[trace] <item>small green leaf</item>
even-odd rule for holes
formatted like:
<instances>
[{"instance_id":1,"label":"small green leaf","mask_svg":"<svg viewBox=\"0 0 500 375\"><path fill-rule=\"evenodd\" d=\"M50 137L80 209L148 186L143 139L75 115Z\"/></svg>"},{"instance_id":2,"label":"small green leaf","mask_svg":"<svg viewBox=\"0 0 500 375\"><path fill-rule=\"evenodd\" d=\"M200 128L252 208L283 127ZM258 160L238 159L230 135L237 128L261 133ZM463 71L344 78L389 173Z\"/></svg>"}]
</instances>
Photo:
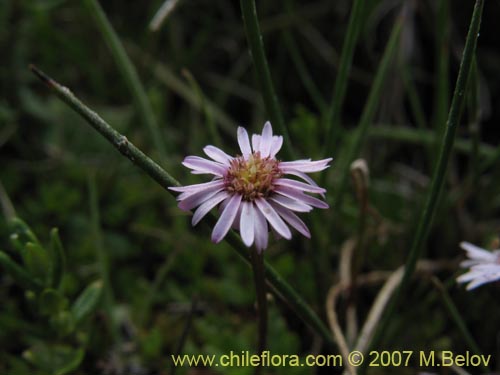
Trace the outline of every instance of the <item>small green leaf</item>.
<instances>
[{"instance_id":1,"label":"small green leaf","mask_svg":"<svg viewBox=\"0 0 500 375\"><path fill-rule=\"evenodd\" d=\"M28 289L35 290L39 290L41 287L40 283L22 267L13 260L4 252L0 251L0 264L15 281L22 287Z\"/></svg>"},{"instance_id":2,"label":"small green leaf","mask_svg":"<svg viewBox=\"0 0 500 375\"><path fill-rule=\"evenodd\" d=\"M66 263L66 259L64 249L61 241L59 236L59 232L57 228L52 228L50 235L51 239L50 246L50 255L52 260L51 275L51 286L55 288L59 287L63 276L65 271Z\"/></svg>"},{"instance_id":3,"label":"small green leaf","mask_svg":"<svg viewBox=\"0 0 500 375\"><path fill-rule=\"evenodd\" d=\"M28 242L39 244L39 242L37 238L28 225L21 219L16 217L9 221L9 226L11 234L10 238L13 245L18 251L23 252L24 248Z\"/></svg>"},{"instance_id":4,"label":"small green leaf","mask_svg":"<svg viewBox=\"0 0 500 375\"><path fill-rule=\"evenodd\" d=\"M25 251L23 259L26 267L32 276L38 279L45 285L48 280L50 272L49 270L51 263L49 255L45 249L38 243L28 242L25 247Z\"/></svg>"},{"instance_id":5,"label":"small green leaf","mask_svg":"<svg viewBox=\"0 0 500 375\"><path fill-rule=\"evenodd\" d=\"M69 346L57 345L48 345L44 343L39 343L23 353L23 357L38 369L54 375L64 375L74 371L80 364L84 358L85 352L83 349L75 349Z\"/></svg>"},{"instance_id":6,"label":"small green leaf","mask_svg":"<svg viewBox=\"0 0 500 375\"><path fill-rule=\"evenodd\" d=\"M53 289L48 288L44 289L39 298L39 310L42 315L53 315L57 314L63 310L68 306L68 300L57 291Z\"/></svg>"},{"instance_id":7,"label":"small green leaf","mask_svg":"<svg viewBox=\"0 0 500 375\"><path fill-rule=\"evenodd\" d=\"M74 319L77 324L90 314L97 306L101 297L103 289L103 283L99 280L89 285L80 295L73 305L71 309Z\"/></svg>"},{"instance_id":8,"label":"small green leaf","mask_svg":"<svg viewBox=\"0 0 500 375\"><path fill-rule=\"evenodd\" d=\"M67 336L73 332L75 328L75 322L72 314L68 311L60 311L58 314L51 317L50 320L51 325L57 333L59 337L63 337Z\"/></svg>"}]
</instances>

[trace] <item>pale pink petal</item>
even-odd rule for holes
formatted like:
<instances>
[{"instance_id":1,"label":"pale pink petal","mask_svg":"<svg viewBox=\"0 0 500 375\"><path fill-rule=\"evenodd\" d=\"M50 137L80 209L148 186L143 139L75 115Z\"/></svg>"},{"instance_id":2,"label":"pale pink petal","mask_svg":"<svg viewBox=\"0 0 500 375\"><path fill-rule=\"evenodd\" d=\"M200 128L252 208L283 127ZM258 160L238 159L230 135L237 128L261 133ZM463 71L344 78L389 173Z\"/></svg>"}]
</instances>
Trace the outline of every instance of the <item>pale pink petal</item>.
<instances>
[{"instance_id":1,"label":"pale pink petal","mask_svg":"<svg viewBox=\"0 0 500 375\"><path fill-rule=\"evenodd\" d=\"M173 191L180 192L193 193L200 190L216 185L222 185L224 184L223 180L219 179L217 179L212 181L204 183L190 185L178 187L168 187L168 189Z\"/></svg>"},{"instance_id":2,"label":"pale pink petal","mask_svg":"<svg viewBox=\"0 0 500 375\"><path fill-rule=\"evenodd\" d=\"M225 188L222 186L219 187L214 187L197 192L190 195L180 200L178 206L181 209L187 211L191 210L204 202Z\"/></svg>"},{"instance_id":3,"label":"pale pink petal","mask_svg":"<svg viewBox=\"0 0 500 375\"><path fill-rule=\"evenodd\" d=\"M250 145L249 138L247 131L242 127L238 127L237 134L238 141L242 154L242 156L246 159L252 153Z\"/></svg>"},{"instance_id":4,"label":"pale pink petal","mask_svg":"<svg viewBox=\"0 0 500 375\"><path fill-rule=\"evenodd\" d=\"M254 240L255 226L255 208L252 202L248 202L244 201L242 204L242 208L240 220L240 233L243 241L246 246L249 247L253 244Z\"/></svg>"},{"instance_id":5,"label":"pale pink petal","mask_svg":"<svg viewBox=\"0 0 500 375\"><path fill-rule=\"evenodd\" d=\"M312 207L300 201L289 198L278 194L271 195L268 199L284 207L294 211L301 212L308 212L312 210Z\"/></svg>"},{"instance_id":6,"label":"pale pink petal","mask_svg":"<svg viewBox=\"0 0 500 375\"><path fill-rule=\"evenodd\" d=\"M223 200L228 198L229 194L225 191L222 191L217 193L212 197L207 200L196 209L192 218L192 224L193 226L197 225L200 220L213 208Z\"/></svg>"},{"instance_id":7,"label":"pale pink petal","mask_svg":"<svg viewBox=\"0 0 500 375\"><path fill-rule=\"evenodd\" d=\"M230 156L220 149L214 146L210 145L208 146L207 146L203 149L206 155L213 159L214 160L227 166L231 165L230 164L230 161L234 158Z\"/></svg>"},{"instance_id":8,"label":"pale pink petal","mask_svg":"<svg viewBox=\"0 0 500 375\"><path fill-rule=\"evenodd\" d=\"M486 271L479 271L478 269L479 274L468 284L466 288L467 290L471 290L480 286L486 283L493 282L499 280L500 280L500 266L496 265L498 266L494 269Z\"/></svg>"},{"instance_id":9,"label":"pale pink petal","mask_svg":"<svg viewBox=\"0 0 500 375\"><path fill-rule=\"evenodd\" d=\"M213 230L212 235L212 241L216 243L220 242L225 236L231 227L233 223L239 208L241 202L242 196L238 194L234 194L229 200L224 210L218 220Z\"/></svg>"},{"instance_id":10,"label":"pale pink petal","mask_svg":"<svg viewBox=\"0 0 500 375\"><path fill-rule=\"evenodd\" d=\"M315 181L310 177L304 173L299 171L293 170L288 170L287 174L290 174L301 178L312 186L319 187ZM325 196L324 192L319 194L324 198Z\"/></svg>"},{"instance_id":11,"label":"pale pink petal","mask_svg":"<svg viewBox=\"0 0 500 375\"><path fill-rule=\"evenodd\" d=\"M227 167L219 163L210 160L195 156L187 156L182 163L185 166L193 170L193 173L198 174L213 174L221 177L225 175L227 171Z\"/></svg>"},{"instance_id":12,"label":"pale pink petal","mask_svg":"<svg viewBox=\"0 0 500 375\"><path fill-rule=\"evenodd\" d=\"M275 158L276 155L280 150L282 146L283 142L283 137L281 136L273 136L273 140L271 145L270 156L271 158Z\"/></svg>"},{"instance_id":13,"label":"pale pink petal","mask_svg":"<svg viewBox=\"0 0 500 375\"><path fill-rule=\"evenodd\" d=\"M254 206L254 221L255 227L254 231L255 243L256 250L260 252L268 247L268 225L266 220L261 211Z\"/></svg>"},{"instance_id":14,"label":"pale pink petal","mask_svg":"<svg viewBox=\"0 0 500 375\"><path fill-rule=\"evenodd\" d=\"M262 151L260 149L261 135L253 134L252 137L252 144L253 150L254 152L258 152Z\"/></svg>"},{"instance_id":15,"label":"pale pink petal","mask_svg":"<svg viewBox=\"0 0 500 375\"><path fill-rule=\"evenodd\" d=\"M311 238L310 232L305 223L295 214L291 211L276 204L272 204L280 216L290 225L307 238Z\"/></svg>"},{"instance_id":16,"label":"pale pink petal","mask_svg":"<svg viewBox=\"0 0 500 375\"><path fill-rule=\"evenodd\" d=\"M459 246L467 252L467 256L472 260L485 261L495 261L497 257L495 253L486 250L479 247L468 242L461 242Z\"/></svg>"},{"instance_id":17,"label":"pale pink petal","mask_svg":"<svg viewBox=\"0 0 500 375\"><path fill-rule=\"evenodd\" d=\"M260 148L262 158L269 156L273 139L272 132L272 127L269 121L267 121L264 126L262 133L260 144Z\"/></svg>"},{"instance_id":18,"label":"pale pink petal","mask_svg":"<svg viewBox=\"0 0 500 375\"><path fill-rule=\"evenodd\" d=\"M232 229L237 230L235 231L240 231L240 224L242 208L242 204L239 205L238 211L233 222Z\"/></svg>"},{"instance_id":19,"label":"pale pink petal","mask_svg":"<svg viewBox=\"0 0 500 375\"><path fill-rule=\"evenodd\" d=\"M274 192L288 197L294 199L299 200L304 203L313 207L324 209L329 208L329 205L325 202L317 198L308 195L300 191L293 189L285 187L278 187Z\"/></svg>"},{"instance_id":20,"label":"pale pink petal","mask_svg":"<svg viewBox=\"0 0 500 375\"><path fill-rule=\"evenodd\" d=\"M326 189L321 188L317 186L314 186L298 181L285 178L279 178L274 181L274 185L278 186L282 186L286 187L300 191L305 191L315 193L325 193Z\"/></svg>"},{"instance_id":21,"label":"pale pink petal","mask_svg":"<svg viewBox=\"0 0 500 375\"><path fill-rule=\"evenodd\" d=\"M309 173L318 172L323 170L329 167L328 163L333 159L331 158L316 161L306 160L300 160L288 162L280 162L280 168L284 173L288 173L288 170L296 170L302 172Z\"/></svg>"},{"instance_id":22,"label":"pale pink petal","mask_svg":"<svg viewBox=\"0 0 500 375\"><path fill-rule=\"evenodd\" d=\"M256 205L274 229L282 236L287 239L291 239L291 232L287 225L284 222L276 212L274 208L264 199L259 198L254 201Z\"/></svg>"}]
</instances>

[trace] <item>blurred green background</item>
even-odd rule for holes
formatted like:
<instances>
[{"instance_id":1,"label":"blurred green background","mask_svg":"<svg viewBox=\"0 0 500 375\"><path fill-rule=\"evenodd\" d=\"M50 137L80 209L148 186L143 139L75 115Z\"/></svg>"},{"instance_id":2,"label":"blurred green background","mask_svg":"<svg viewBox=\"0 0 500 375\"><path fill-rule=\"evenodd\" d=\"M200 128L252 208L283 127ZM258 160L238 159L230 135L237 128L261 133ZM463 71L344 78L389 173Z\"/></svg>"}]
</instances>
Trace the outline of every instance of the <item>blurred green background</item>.
<instances>
[{"instance_id":1,"label":"blurred green background","mask_svg":"<svg viewBox=\"0 0 500 375\"><path fill-rule=\"evenodd\" d=\"M73 302L92 281L105 279L104 295L88 317L70 333L61 333L22 287L2 270L0 274L0 374L45 374L58 372L45 360L53 354L75 374L171 374L170 353L221 354L254 349L256 339L255 298L251 270L224 244L212 245L207 225L191 228L189 217L177 208L174 199L116 151L31 74L27 65L34 64L64 85L183 184L204 182L203 177L190 175L180 163L186 155L201 155L202 146L213 143L230 154L237 153L236 128L240 124L257 133L268 118L248 50L239 3L231 0L181 0L157 32L147 28L163 1L100 1L137 71L165 143L166 157L162 156L106 43L85 1L51 0L0 0L0 204L0 248L16 260L20 259L12 240L13 227L7 223L14 215L23 219L44 246L49 245L51 228L58 227L68 261L59 291ZM326 121L351 8L351 1L283 1L256 3L271 73L298 158L335 158L324 182L331 198L340 178L343 152L351 142L395 18L403 9L407 14L396 53L361 154L370 168L370 204L378 214L367 219L366 242L362 270L393 270L404 262L429 183L458 68L474 2L441 0L367 0L341 115L341 127L334 148L323 154ZM499 367L500 341L500 292L495 284L470 293L454 284L462 239L490 248L499 232L500 178L497 155L500 94L500 52L498 43L500 2L486 1L476 65L445 188L424 256L448 265L436 275L443 281L481 350L495 358L491 370ZM314 213L307 220L315 235L311 242L295 236L291 242L275 241L266 252L266 258L324 319L325 292L337 279L341 243L357 234L359 223L358 206L350 184L341 206ZM469 348L427 275L416 280L384 336L384 348L407 350L446 349L462 352ZM270 302L269 349L274 353L326 353L319 339L280 300ZM362 322L379 288L361 289L357 313ZM224 373L214 369L177 368L177 374ZM288 373L335 373L340 369L287 369ZM388 370L399 374L416 372L413 368ZM253 373L251 368L237 368L229 373ZM318 266L316 252L322 254L323 263ZM282 374L283 368L265 370ZM370 369L373 374L390 372Z\"/></svg>"}]
</instances>

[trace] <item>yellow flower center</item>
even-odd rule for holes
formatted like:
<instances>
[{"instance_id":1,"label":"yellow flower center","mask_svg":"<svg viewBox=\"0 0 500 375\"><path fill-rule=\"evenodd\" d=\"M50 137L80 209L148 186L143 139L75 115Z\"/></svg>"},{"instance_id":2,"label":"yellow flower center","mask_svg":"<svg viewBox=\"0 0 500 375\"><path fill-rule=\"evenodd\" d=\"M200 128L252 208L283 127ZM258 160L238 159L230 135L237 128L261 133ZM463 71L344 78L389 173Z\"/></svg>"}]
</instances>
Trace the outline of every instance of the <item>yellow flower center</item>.
<instances>
[{"instance_id":1,"label":"yellow flower center","mask_svg":"<svg viewBox=\"0 0 500 375\"><path fill-rule=\"evenodd\" d=\"M226 187L229 192L233 192L242 195L243 200L250 201L262 197L267 197L274 189L273 181L283 175L278 166L279 162L273 158L261 158L260 152L255 152L249 156L247 160L242 157L238 157L232 160L228 172L225 177Z\"/></svg>"}]
</instances>

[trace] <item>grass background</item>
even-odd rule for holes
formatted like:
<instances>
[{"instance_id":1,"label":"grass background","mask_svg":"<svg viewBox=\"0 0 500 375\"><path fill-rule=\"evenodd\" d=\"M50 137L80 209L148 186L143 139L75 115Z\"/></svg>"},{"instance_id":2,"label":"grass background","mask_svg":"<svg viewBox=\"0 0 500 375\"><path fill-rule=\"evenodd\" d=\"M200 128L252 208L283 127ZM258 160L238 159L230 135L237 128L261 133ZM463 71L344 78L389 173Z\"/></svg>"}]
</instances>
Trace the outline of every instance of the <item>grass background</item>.
<instances>
[{"instance_id":1,"label":"grass background","mask_svg":"<svg viewBox=\"0 0 500 375\"><path fill-rule=\"evenodd\" d=\"M171 374L170 354L178 351L185 330L187 334L181 353L221 353L254 349L256 337L252 274L225 244L211 245L207 226L191 229L189 218L176 207L174 200L85 125L83 121L34 79L27 67L32 62L69 88L118 130L184 184L202 182L202 178L191 175L179 164L185 155L200 155L203 145L215 144L231 154L237 153L236 125L243 125L257 133L268 118L248 51L239 4L232 1L182 1L157 33L146 28L162 1L141 2L107 1L101 4L136 68L152 108L166 150L162 156L90 11L79 1L49 0L0 1L0 45L3 52L0 67L0 175L3 215L0 221L0 248L15 258L19 256L10 242L8 218L14 214L24 219L45 245L51 228L58 226L67 256L67 270L60 290L72 301L92 280L109 278L105 296L93 314L71 335L54 335L54 329L29 301L24 290L5 273L0 274L0 373L47 374L47 366L25 354L63 346L69 350L85 349L85 357L74 373ZM382 219L368 218L362 271L393 270L405 261L429 183L449 105L473 5L471 1L366 1L336 143L324 153L326 122L351 6L351 1L290 1L258 2L258 13L271 74L295 152L301 158L334 157L333 165L324 178L330 200L340 183L346 156L395 19L403 7L407 13L396 52L361 153L370 168L369 201ZM486 2L477 54L477 65L446 182L423 257L447 262L448 269L438 273L482 352L493 356L492 370L497 367L500 352L498 286L490 285L470 293L453 283L461 253L457 243L465 239L486 247L493 247L499 231L498 161L495 153L500 136L497 130L500 84L496 13L500 11L498 2ZM295 236L291 242L273 242L265 257L324 318L325 291L338 279L339 255L343 241L357 235L359 220L357 203L350 183L340 205L306 218L315 235L311 242ZM461 353L469 348L427 275L415 280L390 323L380 348L412 350L446 349ZM269 348L274 353L327 353L316 336L280 301L271 302ZM360 289L357 312L362 322L379 288ZM230 373L251 373L251 369L239 368ZM290 372L310 373L314 370L299 368ZM215 374L216 368L195 370ZM177 373L196 373L186 367ZM368 373L388 373L371 368ZM415 373L416 363L406 372Z\"/></svg>"}]
</instances>

